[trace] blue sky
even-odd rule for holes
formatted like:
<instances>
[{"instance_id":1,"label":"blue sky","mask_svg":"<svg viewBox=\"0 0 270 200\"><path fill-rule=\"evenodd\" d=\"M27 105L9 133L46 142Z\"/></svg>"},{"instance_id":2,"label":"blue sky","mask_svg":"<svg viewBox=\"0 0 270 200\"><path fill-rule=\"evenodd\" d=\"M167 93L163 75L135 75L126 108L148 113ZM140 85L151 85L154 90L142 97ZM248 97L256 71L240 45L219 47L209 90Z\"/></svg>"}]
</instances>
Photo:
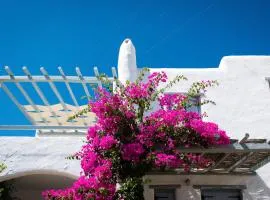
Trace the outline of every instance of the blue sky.
<instances>
[{"instance_id":1,"label":"blue sky","mask_svg":"<svg viewBox=\"0 0 270 200\"><path fill-rule=\"evenodd\" d=\"M137 51L137 62L139 66L158 67L217 67L222 57L228 55L268 55L270 51L270 0L212 0L144 1L140 0L134 1L84 1L80 0L74 1L66 0L60 1L54 0L38 1L0 0L0 75L4 74L3 65L9 65L15 74L22 74L21 66L27 65L33 74L39 74L39 66L44 66L50 74L57 74L57 66L61 65L67 74L74 75L76 65L80 67L84 75L92 75L92 66L98 66L100 71L108 73L111 66L116 66L119 47L122 41L127 37L132 39ZM11 104L5 94L0 89L0 107L1 111L0 124L26 124L27 122L15 106Z\"/></svg>"}]
</instances>

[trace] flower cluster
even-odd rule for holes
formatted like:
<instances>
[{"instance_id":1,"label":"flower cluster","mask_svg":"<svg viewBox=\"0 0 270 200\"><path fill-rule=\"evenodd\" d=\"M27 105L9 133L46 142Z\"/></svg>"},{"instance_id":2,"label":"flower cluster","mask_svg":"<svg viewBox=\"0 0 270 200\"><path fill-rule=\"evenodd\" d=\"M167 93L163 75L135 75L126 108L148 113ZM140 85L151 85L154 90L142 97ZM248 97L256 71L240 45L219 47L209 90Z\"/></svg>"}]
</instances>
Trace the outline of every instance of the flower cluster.
<instances>
[{"instance_id":1,"label":"flower cluster","mask_svg":"<svg viewBox=\"0 0 270 200\"><path fill-rule=\"evenodd\" d=\"M96 124L88 129L87 142L76 155L81 161L82 175L70 188L63 190L49 190L42 193L45 200L84 200L88 199L93 200L129 200L130 193L135 199L142 200L142 194L141 179L149 170L156 169L160 169L164 170L169 169L182 168L188 172L192 167L201 168L208 167L211 163L211 159L199 154L182 152L177 147L184 147L188 148L194 146L204 148L214 145L229 144L229 139L224 131L219 129L216 124L209 122L204 122L201 116L197 113L185 111L186 102L190 95L194 96L196 92L200 92L205 91L207 87L212 86L215 82L209 81L198 83L193 85L190 94L163 94L162 90L158 89L160 83L167 81L167 75L163 72L150 74L147 82L143 82L137 81L118 88L113 93L103 89L97 88L97 100L89 102L89 106L92 112L96 115L98 120ZM150 109L150 104L157 101L160 108L148 115L144 114ZM123 184L117 192L116 185L119 181Z\"/></svg>"},{"instance_id":2,"label":"flower cluster","mask_svg":"<svg viewBox=\"0 0 270 200\"><path fill-rule=\"evenodd\" d=\"M145 151L143 145L139 143L131 143L129 144L124 144L122 147L122 156L124 160L129 161L139 162L140 160L140 158L144 152Z\"/></svg>"},{"instance_id":3,"label":"flower cluster","mask_svg":"<svg viewBox=\"0 0 270 200\"><path fill-rule=\"evenodd\" d=\"M160 167L177 168L182 164L182 160L180 159L175 155L170 155L163 153L158 153L156 156L155 162L155 166Z\"/></svg>"},{"instance_id":4,"label":"flower cluster","mask_svg":"<svg viewBox=\"0 0 270 200\"><path fill-rule=\"evenodd\" d=\"M166 110L179 109L183 109L183 101L184 103L187 99L187 96L180 93L175 93L177 94L165 94L160 97L159 100L160 105L162 109Z\"/></svg>"}]
</instances>

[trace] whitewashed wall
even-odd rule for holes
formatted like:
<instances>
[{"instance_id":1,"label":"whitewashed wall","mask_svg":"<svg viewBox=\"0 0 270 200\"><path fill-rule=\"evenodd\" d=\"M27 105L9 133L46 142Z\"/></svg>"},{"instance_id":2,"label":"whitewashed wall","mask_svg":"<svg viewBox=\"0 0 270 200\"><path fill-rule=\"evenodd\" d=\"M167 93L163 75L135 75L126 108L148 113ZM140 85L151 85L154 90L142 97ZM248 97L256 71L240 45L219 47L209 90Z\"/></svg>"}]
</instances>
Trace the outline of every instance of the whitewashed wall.
<instances>
[{"instance_id":1,"label":"whitewashed wall","mask_svg":"<svg viewBox=\"0 0 270 200\"><path fill-rule=\"evenodd\" d=\"M270 89L265 77L270 77L270 56L229 56L223 57L218 68L201 69L199 68L192 69L176 68L154 68L150 70L152 72L165 71L171 81L178 73L184 75L190 80L181 82L166 92L186 92L189 87L194 81L207 80L218 80L221 86L214 88L210 88L206 97L215 101L217 105L206 105L202 107L202 112L206 112L209 117L205 120L217 122L222 129L226 130L230 137L236 139L242 139L246 133L249 133L251 138L263 138L270 139ZM219 175L215 176L203 175L198 175L186 176L180 175L156 176L148 176L152 180L151 185L170 185L179 184L183 186L177 190L176 199L200 199L200 191L193 189L193 185L244 185L248 188L243 191L243 198L247 200L256 199L270 199L270 163L257 171L259 175L253 176L237 176ZM119 73L120 81L131 80L135 80L129 76L136 65L136 59L125 60L126 71L129 70L127 66L131 66L129 73ZM154 200L154 190L145 185L145 192L146 199ZM132 42L122 44L121 49L134 49L129 46ZM189 186L184 183L187 177L191 182ZM119 57L123 56L120 53Z\"/></svg>"},{"instance_id":2,"label":"whitewashed wall","mask_svg":"<svg viewBox=\"0 0 270 200\"><path fill-rule=\"evenodd\" d=\"M270 77L270 56L230 56L226 57L223 57L218 68L212 69L170 69L166 68L158 69L151 69L151 72L158 71L165 71L171 80L177 74L183 74L190 80L186 82L184 81L174 86L170 91L173 92L185 92L193 81L206 80L218 80L220 86L210 89L207 94L207 98L213 99L217 105L207 105L202 107L202 112L207 112L209 116L208 120L217 122L220 126L228 132L229 136L236 138L242 138L246 133L250 133L252 138L265 138L270 139L270 89L265 77Z\"/></svg>"},{"instance_id":3,"label":"whitewashed wall","mask_svg":"<svg viewBox=\"0 0 270 200\"><path fill-rule=\"evenodd\" d=\"M0 137L0 160L5 163L7 167L0 175L0 182L2 181L20 177L23 176L37 174L55 174L67 177L72 178L78 177L80 172L80 163L75 160L68 160L64 158L80 150L83 143L84 137L71 137L57 136L55 137Z\"/></svg>"},{"instance_id":4,"label":"whitewashed wall","mask_svg":"<svg viewBox=\"0 0 270 200\"><path fill-rule=\"evenodd\" d=\"M270 77L270 56L230 56L223 57L218 68L212 69L185 69L181 68L171 69L166 68L156 69L151 69L151 72L162 71L166 72L170 80L178 74L183 74L190 80L179 83L172 88L167 92L186 92L193 81L206 80L217 80L221 84L217 87L209 89L206 97L215 101L217 105L213 105L209 104L202 107L202 112L207 112L209 117L205 120L217 122L222 129L226 130L228 134L231 138L240 139L248 132L251 138L263 138L270 139L270 89L265 77ZM270 199L270 163L257 171L258 175L254 176L225 176L227 175L211 176L202 175L184 176L179 175L171 176L149 176L153 180L151 184L182 184L181 188L177 190L177 199L200 199L200 190L194 190L192 185L246 185L247 187L243 194L244 199L250 200L253 199ZM153 198L153 189L148 189L146 185L146 195L149 200ZM190 186L185 185L184 181L188 177L191 181Z\"/></svg>"}]
</instances>

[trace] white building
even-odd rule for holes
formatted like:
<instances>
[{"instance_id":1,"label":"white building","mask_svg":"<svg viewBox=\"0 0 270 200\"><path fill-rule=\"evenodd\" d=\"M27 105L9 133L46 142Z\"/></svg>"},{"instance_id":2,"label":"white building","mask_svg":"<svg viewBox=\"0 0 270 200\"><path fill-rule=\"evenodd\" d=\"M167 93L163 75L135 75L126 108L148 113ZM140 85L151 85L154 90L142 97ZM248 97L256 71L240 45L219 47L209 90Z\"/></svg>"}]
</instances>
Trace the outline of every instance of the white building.
<instances>
[{"instance_id":1,"label":"white building","mask_svg":"<svg viewBox=\"0 0 270 200\"><path fill-rule=\"evenodd\" d=\"M217 105L207 105L200 108L202 113L207 112L208 116L207 120L217 122L222 129L226 130L230 137L240 140L225 148L214 151L220 155L212 169L205 169L188 174L179 171L175 173L167 174L152 173L146 176L152 180L145 188L145 200L202 199L226 199L263 200L270 199L270 164L267 164L270 159L270 146L268 142L270 138L270 78L270 56L229 56L223 57L218 68L205 69L163 68L154 68L150 71L165 71L171 80L178 74L184 74L189 80L173 87L167 92L185 92L192 82L202 80L216 80L220 83L219 87L209 89L207 97L215 101ZM61 68L59 76L49 76L45 70L41 68L42 76L32 76L27 68L23 69L25 76L14 76L10 69L6 67L8 75L0 77L1 88L27 117L32 124L31 126L9 126L1 125L0 130L6 130L15 129L19 130L36 129L36 137L0 137L1 148L0 155L0 161L4 161L8 168L0 174L0 181L12 181L17 190L15 194L24 200L39 199L40 191L50 188L64 187L69 185L79 176L80 170L79 162L67 160L64 158L79 150L82 145L87 126L95 123L95 116L90 112L86 118L81 118L75 121L66 121L68 113L73 113L80 109L69 85L75 83L84 89L86 96L90 96L87 87L90 83L100 84L96 78L83 76L78 68L76 67L77 77L66 76ZM119 55L118 74L120 80L134 80L139 69L137 68L135 50L130 40L126 39L121 46ZM37 87L37 82L47 82L60 103L56 105L50 105L46 96L46 92ZM43 100L43 105L36 106L23 87L24 82L30 82L37 94ZM59 81L67 87L65 91L69 93L75 105L67 105L54 84ZM19 101L7 86L14 83L30 105L21 105ZM206 150L205 154L214 152L211 150ZM251 139L245 136L248 132ZM95 67L96 76L99 73ZM112 75L116 75L115 68Z\"/></svg>"}]
</instances>

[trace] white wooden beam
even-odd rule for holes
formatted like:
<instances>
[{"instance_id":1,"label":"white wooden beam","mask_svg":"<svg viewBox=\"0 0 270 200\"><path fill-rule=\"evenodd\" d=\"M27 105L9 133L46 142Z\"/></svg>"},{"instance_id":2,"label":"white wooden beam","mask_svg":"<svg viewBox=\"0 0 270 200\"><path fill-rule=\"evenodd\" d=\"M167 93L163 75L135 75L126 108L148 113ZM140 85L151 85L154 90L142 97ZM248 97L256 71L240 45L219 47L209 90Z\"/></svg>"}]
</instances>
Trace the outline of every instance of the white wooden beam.
<instances>
[{"instance_id":1,"label":"white wooden beam","mask_svg":"<svg viewBox=\"0 0 270 200\"><path fill-rule=\"evenodd\" d=\"M270 162L270 155L268 156L264 159L256 164L252 167L251 168L250 170L253 171L255 171L266 164Z\"/></svg>"},{"instance_id":2,"label":"white wooden beam","mask_svg":"<svg viewBox=\"0 0 270 200\"><path fill-rule=\"evenodd\" d=\"M85 79L82 74L79 68L80 67L76 67L75 69L78 76L81 81L81 83L85 92L87 98L89 101L91 96L88 89L89 88L87 88Z\"/></svg>"},{"instance_id":3,"label":"white wooden beam","mask_svg":"<svg viewBox=\"0 0 270 200\"><path fill-rule=\"evenodd\" d=\"M264 151L262 150L269 151L270 149L270 145L267 143L246 143L242 145L238 143L234 145L220 145L207 148L196 148L198 147L191 148L187 148L179 147L176 149L180 152L185 153L226 153L234 153L251 152L251 150L257 152Z\"/></svg>"},{"instance_id":4,"label":"white wooden beam","mask_svg":"<svg viewBox=\"0 0 270 200\"><path fill-rule=\"evenodd\" d=\"M63 99L61 95L58 91L55 85L52 81L48 73L43 66L42 68L41 66L40 70L44 76L48 81L48 83L50 86L52 90L56 96L63 108L67 113L68 111L66 104L65 104Z\"/></svg>"},{"instance_id":5,"label":"white wooden beam","mask_svg":"<svg viewBox=\"0 0 270 200\"><path fill-rule=\"evenodd\" d=\"M219 166L219 165L227 159L230 155L230 153L225 154L220 160L219 160L213 165L204 170L204 172L207 172L212 170Z\"/></svg>"},{"instance_id":6,"label":"white wooden beam","mask_svg":"<svg viewBox=\"0 0 270 200\"><path fill-rule=\"evenodd\" d=\"M86 126L64 126L66 125L60 126L52 126L48 125L44 126L38 125L0 125L0 130L61 130L65 129L66 130L86 130L89 128Z\"/></svg>"},{"instance_id":7,"label":"white wooden beam","mask_svg":"<svg viewBox=\"0 0 270 200\"><path fill-rule=\"evenodd\" d=\"M0 76L0 82L31 82L33 79L33 81L38 82L47 82L47 80L44 76L34 75L36 76L32 76L32 80L30 80L29 80L27 76L16 76L16 80L11 79L10 76ZM81 79L77 76L66 76L69 83L81 83ZM85 83L94 83L98 84L98 79L97 81L96 77L83 77ZM52 81L57 82L64 82L62 76L50 76L52 80ZM107 78L111 81L112 81L115 79L111 77Z\"/></svg>"},{"instance_id":8,"label":"white wooden beam","mask_svg":"<svg viewBox=\"0 0 270 200\"><path fill-rule=\"evenodd\" d=\"M44 123L48 124L46 118L43 117L40 110L39 109L34 103L30 96L28 94L24 89L20 83L21 82L14 82L14 83L19 90L23 95L27 101L31 106L35 112L37 112L39 116L42 120ZM5 66L5 69L6 71L9 75L11 79L15 80L15 77L13 73L9 67L7 66Z\"/></svg>"},{"instance_id":9,"label":"white wooden beam","mask_svg":"<svg viewBox=\"0 0 270 200\"><path fill-rule=\"evenodd\" d=\"M58 124L61 125L63 124L57 119L58 117L54 111L52 109L47 99L35 81L32 77L31 73L29 71L25 65L23 68L22 68L24 72L27 76L30 81L31 81L32 85L45 105L46 105L51 113L55 118Z\"/></svg>"},{"instance_id":10,"label":"white wooden beam","mask_svg":"<svg viewBox=\"0 0 270 200\"><path fill-rule=\"evenodd\" d=\"M118 78L117 77L117 75L116 68L114 67L112 67L112 74L114 79Z\"/></svg>"},{"instance_id":11,"label":"white wooden beam","mask_svg":"<svg viewBox=\"0 0 270 200\"><path fill-rule=\"evenodd\" d=\"M232 172L233 171L245 161L252 155L255 153L253 152L248 153L246 156L243 157L238 161L226 170L228 171L226 172Z\"/></svg>"},{"instance_id":12,"label":"white wooden beam","mask_svg":"<svg viewBox=\"0 0 270 200\"><path fill-rule=\"evenodd\" d=\"M36 123L32 120L32 119L28 114L24 107L20 104L16 98L12 93L7 87L4 83L1 83L1 87L8 96L12 101L19 109L32 124Z\"/></svg>"},{"instance_id":13,"label":"white wooden beam","mask_svg":"<svg viewBox=\"0 0 270 200\"><path fill-rule=\"evenodd\" d=\"M100 75L97 67L96 66L93 68L94 72L94 73L98 81L98 85L101 89L102 85L102 84L100 80Z\"/></svg>"},{"instance_id":14,"label":"white wooden beam","mask_svg":"<svg viewBox=\"0 0 270 200\"><path fill-rule=\"evenodd\" d=\"M238 143L243 144L248 140L249 137L249 134L247 133L246 133L244 138Z\"/></svg>"},{"instance_id":15,"label":"white wooden beam","mask_svg":"<svg viewBox=\"0 0 270 200\"><path fill-rule=\"evenodd\" d=\"M79 105L75 96L73 92L71 87L70 86L69 82L68 82L65 74L62 68L59 66L58 69L61 75L65 81L65 84L70 95L73 101L73 102L76 107L77 112L79 112ZM84 118L82 118L83 120L83 122L86 126L87 124Z\"/></svg>"}]
</instances>

